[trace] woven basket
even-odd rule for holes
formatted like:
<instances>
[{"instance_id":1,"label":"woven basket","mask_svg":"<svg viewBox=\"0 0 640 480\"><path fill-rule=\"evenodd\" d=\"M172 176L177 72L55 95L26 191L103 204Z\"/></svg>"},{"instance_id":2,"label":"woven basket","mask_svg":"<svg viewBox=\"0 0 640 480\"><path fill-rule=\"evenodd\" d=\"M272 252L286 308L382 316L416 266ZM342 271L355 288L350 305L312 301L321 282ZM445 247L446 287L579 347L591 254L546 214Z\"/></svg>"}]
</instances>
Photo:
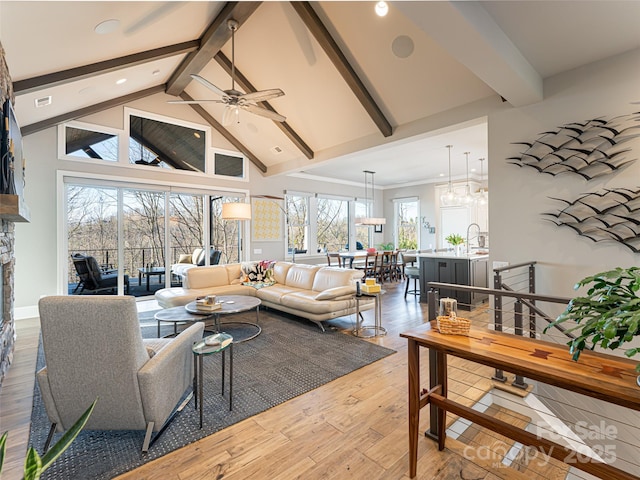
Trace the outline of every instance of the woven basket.
<instances>
[{"instance_id":1,"label":"woven basket","mask_svg":"<svg viewBox=\"0 0 640 480\"><path fill-rule=\"evenodd\" d=\"M437 327L439 332L443 334L458 335L463 335L467 336L469 333L471 321L465 318L461 317L437 316Z\"/></svg>"}]
</instances>

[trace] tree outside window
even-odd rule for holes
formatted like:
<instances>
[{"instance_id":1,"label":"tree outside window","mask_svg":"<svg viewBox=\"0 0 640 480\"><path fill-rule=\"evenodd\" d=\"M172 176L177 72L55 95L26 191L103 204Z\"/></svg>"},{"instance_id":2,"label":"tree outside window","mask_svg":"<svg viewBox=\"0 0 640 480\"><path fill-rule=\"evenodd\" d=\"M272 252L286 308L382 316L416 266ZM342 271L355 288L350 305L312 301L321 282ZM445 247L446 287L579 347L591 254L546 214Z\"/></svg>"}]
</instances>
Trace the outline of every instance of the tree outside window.
<instances>
[{"instance_id":1,"label":"tree outside window","mask_svg":"<svg viewBox=\"0 0 640 480\"><path fill-rule=\"evenodd\" d=\"M317 243L319 252L335 252L345 250L348 243L349 235L349 202L345 200L339 200L319 197L317 200Z\"/></svg>"},{"instance_id":2,"label":"tree outside window","mask_svg":"<svg viewBox=\"0 0 640 480\"><path fill-rule=\"evenodd\" d=\"M406 202L397 202L397 248L413 250L417 249L418 243L418 201L408 201Z\"/></svg>"},{"instance_id":3,"label":"tree outside window","mask_svg":"<svg viewBox=\"0 0 640 480\"><path fill-rule=\"evenodd\" d=\"M287 251L290 252L295 248L296 253L306 253L308 249L309 205L309 197L304 196L286 195L286 201L287 223Z\"/></svg>"}]
</instances>

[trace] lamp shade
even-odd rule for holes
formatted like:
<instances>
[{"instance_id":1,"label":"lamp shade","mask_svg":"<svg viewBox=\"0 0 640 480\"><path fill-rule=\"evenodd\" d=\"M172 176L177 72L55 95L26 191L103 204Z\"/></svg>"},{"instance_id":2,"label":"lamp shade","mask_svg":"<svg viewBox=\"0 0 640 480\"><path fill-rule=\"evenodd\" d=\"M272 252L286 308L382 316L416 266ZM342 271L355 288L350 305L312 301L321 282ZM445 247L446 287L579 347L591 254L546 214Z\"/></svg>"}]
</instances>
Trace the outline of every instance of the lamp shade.
<instances>
[{"instance_id":1,"label":"lamp shade","mask_svg":"<svg viewBox=\"0 0 640 480\"><path fill-rule=\"evenodd\" d=\"M247 203L223 203L222 208L222 218L226 220L251 220L251 204Z\"/></svg>"},{"instance_id":2,"label":"lamp shade","mask_svg":"<svg viewBox=\"0 0 640 480\"><path fill-rule=\"evenodd\" d=\"M361 218L356 218L356 219L355 223L361 225L382 225L386 224L386 218L382 217L363 217Z\"/></svg>"}]
</instances>

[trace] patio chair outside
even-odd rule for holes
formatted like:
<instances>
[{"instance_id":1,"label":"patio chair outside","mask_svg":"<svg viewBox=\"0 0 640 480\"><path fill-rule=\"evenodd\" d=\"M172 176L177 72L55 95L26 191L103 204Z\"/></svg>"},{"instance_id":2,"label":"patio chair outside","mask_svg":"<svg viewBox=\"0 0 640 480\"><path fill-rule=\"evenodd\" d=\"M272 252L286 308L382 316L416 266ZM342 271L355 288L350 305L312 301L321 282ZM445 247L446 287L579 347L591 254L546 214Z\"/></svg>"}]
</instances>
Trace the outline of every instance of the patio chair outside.
<instances>
[{"instance_id":1,"label":"patio chair outside","mask_svg":"<svg viewBox=\"0 0 640 480\"><path fill-rule=\"evenodd\" d=\"M80 254L73 254L72 258L79 280L78 284L72 293L75 294L80 289L79 295L84 292L93 293L109 290L117 291L118 273L113 271L106 271L101 269L94 257ZM125 294L129 293L129 279L128 275L124 275L125 289Z\"/></svg>"}]
</instances>

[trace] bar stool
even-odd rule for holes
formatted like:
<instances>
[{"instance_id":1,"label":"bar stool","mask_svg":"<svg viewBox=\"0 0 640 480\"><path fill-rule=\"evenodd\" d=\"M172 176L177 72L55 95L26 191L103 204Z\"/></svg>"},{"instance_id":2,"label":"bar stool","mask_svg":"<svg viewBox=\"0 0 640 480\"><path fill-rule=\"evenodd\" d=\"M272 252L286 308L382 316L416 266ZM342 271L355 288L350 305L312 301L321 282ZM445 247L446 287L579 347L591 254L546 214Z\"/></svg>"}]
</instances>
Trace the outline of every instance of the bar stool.
<instances>
[{"instance_id":1,"label":"bar stool","mask_svg":"<svg viewBox=\"0 0 640 480\"><path fill-rule=\"evenodd\" d=\"M404 270L407 281L404 294L404 298L406 299L407 294L418 296L420 295L420 291L417 286L417 282L419 278L420 274L419 267L406 265ZM409 284L412 278L414 282L414 286L413 290L409 290Z\"/></svg>"}]
</instances>

